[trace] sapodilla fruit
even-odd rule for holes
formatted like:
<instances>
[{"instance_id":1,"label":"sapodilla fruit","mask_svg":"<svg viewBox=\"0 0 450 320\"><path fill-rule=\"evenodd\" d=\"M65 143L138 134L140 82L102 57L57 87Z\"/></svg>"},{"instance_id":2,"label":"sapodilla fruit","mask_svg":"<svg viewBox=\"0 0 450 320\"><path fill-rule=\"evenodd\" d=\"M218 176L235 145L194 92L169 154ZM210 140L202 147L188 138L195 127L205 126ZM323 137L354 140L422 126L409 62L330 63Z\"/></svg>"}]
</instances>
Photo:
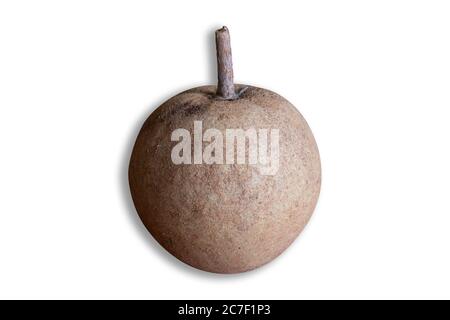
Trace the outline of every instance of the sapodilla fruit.
<instances>
[{"instance_id":1,"label":"sapodilla fruit","mask_svg":"<svg viewBox=\"0 0 450 320\"><path fill-rule=\"evenodd\" d=\"M132 197L139 216L148 230L163 247L180 260L198 269L218 273L238 273L254 269L274 259L290 245L306 225L312 214L319 196L321 180L321 169L318 149L312 133L307 123L295 107L282 97L271 91L251 86L234 84L229 33L227 27L216 31L216 40L218 67L218 86L204 86L191 89L172 97L153 112L145 122L139 134L132 153L129 168L129 180Z\"/></svg>"}]
</instances>

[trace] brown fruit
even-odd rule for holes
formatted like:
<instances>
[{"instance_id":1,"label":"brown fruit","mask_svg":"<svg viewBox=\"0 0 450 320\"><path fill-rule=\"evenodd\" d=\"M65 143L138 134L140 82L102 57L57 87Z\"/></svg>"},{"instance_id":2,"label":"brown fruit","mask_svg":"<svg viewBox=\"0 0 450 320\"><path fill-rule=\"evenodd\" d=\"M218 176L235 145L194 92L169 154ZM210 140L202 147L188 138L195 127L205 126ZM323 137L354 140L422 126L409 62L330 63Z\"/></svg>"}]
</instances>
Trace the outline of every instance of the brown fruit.
<instances>
[{"instance_id":1,"label":"brown fruit","mask_svg":"<svg viewBox=\"0 0 450 320\"><path fill-rule=\"evenodd\" d=\"M230 64L224 67L231 69L231 54L227 28L217 31L219 70L219 90L214 86L198 87L181 93L165 102L146 120L134 146L129 169L129 179L132 196L139 215L146 227L159 243L177 258L198 269L219 273L235 273L250 270L269 262L285 250L299 234L309 220L317 201L320 189L321 175L319 153L313 136L306 122L298 111L285 99L273 92L256 87L232 84L232 70L221 82L221 56L224 52ZM244 149L245 163L237 163L238 143L229 145L226 141L237 142L226 135L228 129L242 129L246 132L256 132L258 138L254 140L248 139ZM268 164L251 161L250 141L257 142L255 149L261 154L265 147L258 139L267 132ZM187 140L184 149L174 152L174 147L181 144L172 136L174 131L181 128L189 132L191 141ZM208 146L220 139L222 133L223 140L211 154L217 162L222 159L225 164L207 164ZM276 166L276 136L271 132L278 132L279 162ZM177 156L183 156L186 163L174 164L173 153ZM214 139L207 139L207 129L216 128ZM229 150L233 151L234 164L227 164ZM201 121L202 129L198 128L199 122L194 126L194 121ZM270 165L273 171L264 171ZM225 33L225 43L221 40ZM223 44L227 50L220 49Z\"/></svg>"}]
</instances>

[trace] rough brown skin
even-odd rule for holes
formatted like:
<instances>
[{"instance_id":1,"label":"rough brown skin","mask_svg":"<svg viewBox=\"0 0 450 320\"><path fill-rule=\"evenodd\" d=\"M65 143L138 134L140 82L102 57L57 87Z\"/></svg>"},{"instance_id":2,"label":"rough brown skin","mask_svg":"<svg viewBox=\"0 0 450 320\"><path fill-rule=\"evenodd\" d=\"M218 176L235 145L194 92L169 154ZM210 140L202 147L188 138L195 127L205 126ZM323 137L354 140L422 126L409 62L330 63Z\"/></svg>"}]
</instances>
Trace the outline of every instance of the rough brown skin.
<instances>
[{"instance_id":1,"label":"rough brown skin","mask_svg":"<svg viewBox=\"0 0 450 320\"><path fill-rule=\"evenodd\" d=\"M321 170L318 150L310 129L300 113L285 99L273 92L250 86L237 100L227 101L215 96L216 86L206 86L189 90L170 99L158 108L146 121L137 139L130 162L129 178L133 201L144 224L158 242L178 259L198 269L219 273L236 273L250 270L269 262L285 250L298 235L309 220L318 199L321 179ZM216 128L223 132L228 128L278 128L280 132L280 164L278 173L273 176L261 176L254 165L174 165L170 157L172 147L177 143L170 140L171 132L178 128L184 128L192 132L194 120L203 120L203 129Z\"/></svg>"},{"instance_id":2,"label":"rough brown skin","mask_svg":"<svg viewBox=\"0 0 450 320\"><path fill-rule=\"evenodd\" d=\"M143 125L134 147L130 161L129 174L130 189L138 213L144 224L157 241L178 259L198 269L218 273L236 273L251 270L272 260L284 251L300 233L310 218L318 199L321 181L321 172L319 154L312 132L301 114L285 99L273 92L252 86L234 85L229 30L225 27L216 31L218 70L218 86L207 86L195 88L181 93L170 99L153 112ZM218 129L225 135L225 129L279 129L279 171L274 175L261 175L257 165L243 164L173 164L171 157L172 148L179 142L171 142L171 133L180 127L190 131L192 146L194 121L203 121L203 131L210 128Z\"/></svg>"}]
</instances>

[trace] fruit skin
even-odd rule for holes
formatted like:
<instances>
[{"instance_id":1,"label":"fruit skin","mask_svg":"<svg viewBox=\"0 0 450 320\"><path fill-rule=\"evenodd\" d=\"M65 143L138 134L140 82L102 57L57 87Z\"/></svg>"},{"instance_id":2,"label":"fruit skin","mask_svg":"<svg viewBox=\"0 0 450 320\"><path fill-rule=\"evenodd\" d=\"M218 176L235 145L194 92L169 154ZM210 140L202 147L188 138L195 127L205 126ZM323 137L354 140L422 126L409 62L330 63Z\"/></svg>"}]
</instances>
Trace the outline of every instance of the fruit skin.
<instances>
[{"instance_id":1,"label":"fruit skin","mask_svg":"<svg viewBox=\"0 0 450 320\"><path fill-rule=\"evenodd\" d=\"M310 128L300 113L286 100L274 92L255 87L236 85L237 91L249 87L237 100L229 101L217 98L215 85L194 88L174 96L153 112L144 124L139 134L131 156L129 171L129 181L133 200L139 215L147 229L162 246L181 261L201 270L217 273L238 273L254 269L272 260L280 254L292 243L308 222L318 200L321 182L321 169L318 149ZM280 165L276 175L261 175L254 165L185 164L176 165L171 162L171 151L176 142L171 142L171 132L178 128L184 128L193 133L193 123L198 120L203 121L203 129L216 128L223 132L227 129L271 128L280 130Z\"/></svg>"}]
</instances>

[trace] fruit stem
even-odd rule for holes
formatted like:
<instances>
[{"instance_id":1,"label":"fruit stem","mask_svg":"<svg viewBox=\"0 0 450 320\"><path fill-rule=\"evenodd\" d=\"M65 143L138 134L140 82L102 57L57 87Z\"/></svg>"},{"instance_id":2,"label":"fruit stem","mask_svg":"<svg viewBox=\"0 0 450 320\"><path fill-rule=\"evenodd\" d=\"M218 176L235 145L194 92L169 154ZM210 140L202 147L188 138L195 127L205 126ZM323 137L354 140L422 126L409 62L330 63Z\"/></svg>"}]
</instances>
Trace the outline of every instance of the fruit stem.
<instances>
[{"instance_id":1,"label":"fruit stem","mask_svg":"<svg viewBox=\"0 0 450 320\"><path fill-rule=\"evenodd\" d=\"M228 100L232 100L237 98L237 93L236 95L233 79L233 74L232 57L230 39L230 35L227 27L223 25L223 27L215 32L216 46L217 61L218 79L218 83L217 90L216 94L222 98Z\"/></svg>"}]
</instances>

